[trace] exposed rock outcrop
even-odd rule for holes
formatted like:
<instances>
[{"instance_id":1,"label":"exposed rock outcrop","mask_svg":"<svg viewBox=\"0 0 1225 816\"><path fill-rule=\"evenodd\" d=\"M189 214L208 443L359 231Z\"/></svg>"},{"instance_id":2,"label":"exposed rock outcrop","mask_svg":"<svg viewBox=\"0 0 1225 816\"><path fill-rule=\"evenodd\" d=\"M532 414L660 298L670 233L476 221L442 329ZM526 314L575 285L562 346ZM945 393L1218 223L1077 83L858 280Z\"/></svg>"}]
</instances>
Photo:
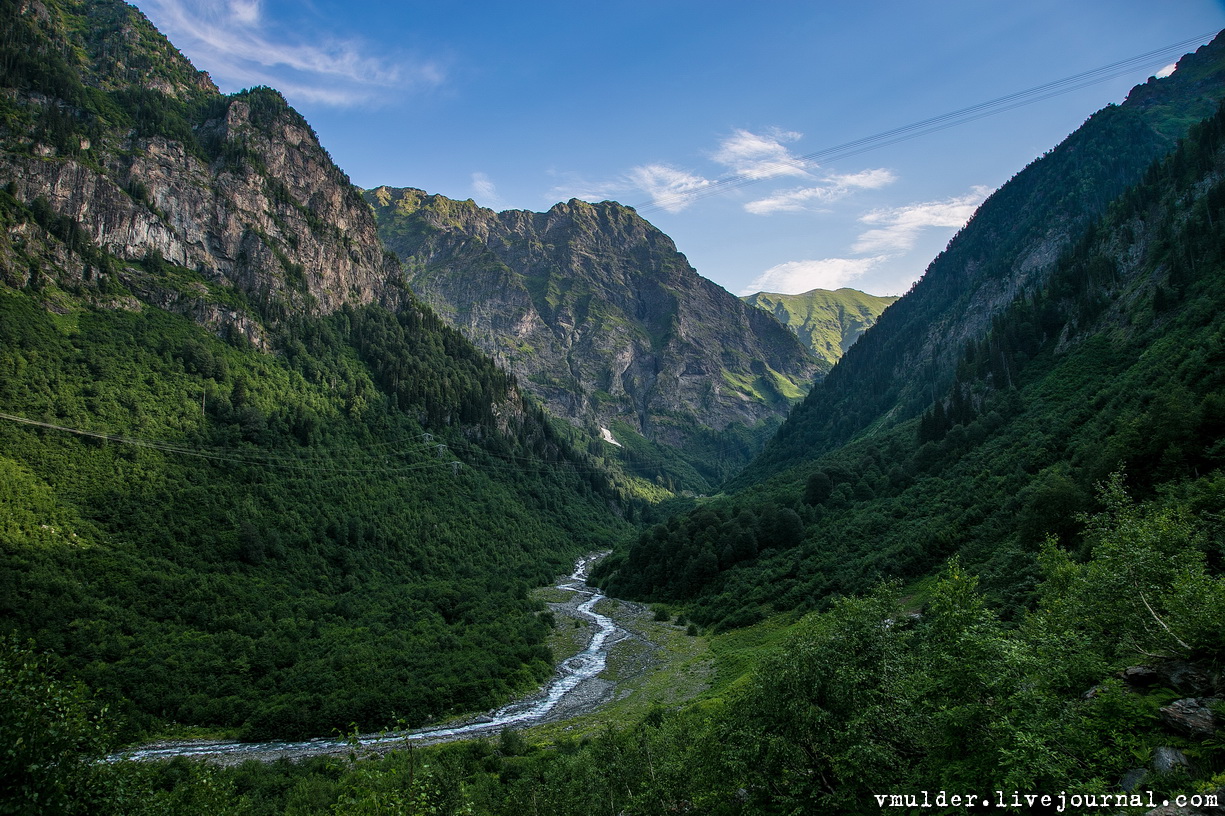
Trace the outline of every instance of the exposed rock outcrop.
<instances>
[{"instance_id":1,"label":"exposed rock outcrop","mask_svg":"<svg viewBox=\"0 0 1225 816\"><path fill-rule=\"evenodd\" d=\"M226 97L161 38L137 10L117 4L60 3L53 6L29 2L7 9L5 24L23 46L49 65L40 74L19 64L3 77L4 95L19 112L3 135L0 175L11 198L33 211L34 219L17 215L0 244L0 275L13 286L30 283L30 269L55 269L56 283L105 306L131 306L133 300L114 296L115 284L221 329L230 328L258 341L251 310L270 320L290 312L327 313L345 304L402 299L397 264L383 253L370 209L323 149L308 124L274 90L258 89ZM63 51L55 38L76 36L75 64L59 64L52 55ZM77 257L54 258L45 232L78 249ZM148 51L123 51L123 43L134 38ZM110 268L116 258L124 268Z\"/></svg>"},{"instance_id":2,"label":"exposed rock outcrop","mask_svg":"<svg viewBox=\"0 0 1225 816\"><path fill-rule=\"evenodd\" d=\"M1219 698L1184 698L1175 701L1159 709L1159 715L1163 723L1172 730L1187 737L1195 739L1205 739L1214 735L1217 729L1217 723L1212 707L1221 703Z\"/></svg>"},{"instance_id":3,"label":"exposed rock outcrop","mask_svg":"<svg viewBox=\"0 0 1225 816\"><path fill-rule=\"evenodd\" d=\"M405 261L410 286L441 315L489 353L503 361L556 414L601 425L620 419L650 438L679 445L695 425L718 430L736 422L749 426L784 415L824 369L792 335L769 316L698 275L668 237L626 207L612 202L593 204L574 199L542 213L491 210L413 189L380 187L365 194L376 210L384 243Z\"/></svg>"}]
</instances>

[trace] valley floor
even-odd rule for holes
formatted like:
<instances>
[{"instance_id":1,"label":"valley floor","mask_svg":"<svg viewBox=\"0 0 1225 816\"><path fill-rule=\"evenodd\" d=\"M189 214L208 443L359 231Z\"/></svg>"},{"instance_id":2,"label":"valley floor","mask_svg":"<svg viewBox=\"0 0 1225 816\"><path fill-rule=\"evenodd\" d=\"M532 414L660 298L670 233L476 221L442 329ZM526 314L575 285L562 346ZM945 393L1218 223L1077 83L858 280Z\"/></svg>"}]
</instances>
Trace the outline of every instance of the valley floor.
<instances>
[{"instance_id":1,"label":"valley floor","mask_svg":"<svg viewBox=\"0 0 1225 816\"><path fill-rule=\"evenodd\" d=\"M338 734L297 742L274 741L258 743L220 742L205 740L163 740L112 756L112 760L156 761L185 756L221 765L235 765L251 760L271 762L283 759L300 760L308 757L382 754L402 748L492 737L507 727L524 731L534 743L577 738L596 733L606 725L636 720L656 706L673 707L695 698L708 688L713 662L707 637L690 633L683 621L658 620L654 610L641 604L605 597L576 579L591 561L584 559L571 576L561 578L556 586L536 590L535 597L546 603L556 622L549 644L558 659L558 669L548 686L499 709L412 731L344 736ZM543 706L551 690L569 674L578 674L577 682L553 694L555 701ZM595 657L603 668L591 676L578 665ZM595 641L603 628L607 632L601 645ZM537 717L528 713L533 709L548 708Z\"/></svg>"}]
</instances>

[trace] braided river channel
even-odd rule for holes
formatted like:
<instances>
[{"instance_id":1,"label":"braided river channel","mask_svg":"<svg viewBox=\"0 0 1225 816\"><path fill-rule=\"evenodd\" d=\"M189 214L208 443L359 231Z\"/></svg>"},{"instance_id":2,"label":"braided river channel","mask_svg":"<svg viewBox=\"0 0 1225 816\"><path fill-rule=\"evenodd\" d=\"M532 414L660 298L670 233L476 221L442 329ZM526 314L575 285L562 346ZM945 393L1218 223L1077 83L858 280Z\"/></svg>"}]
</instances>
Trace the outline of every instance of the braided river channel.
<instances>
[{"instance_id":1,"label":"braided river channel","mask_svg":"<svg viewBox=\"0 0 1225 816\"><path fill-rule=\"evenodd\" d=\"M564 613L595 623L595 630L584 651L560 661L551 681L540 691L506 705L490 714L451 726L372 734L346 738L328 737L303 741L229 742L180 741L157 743L113 754L107 761L152 761L182 757L192 757L230 764L250 759L272 761L285 757L294 758L348 752L355 749L378 750L415 743L428 744L495 734L506 728L521 728L548 720L559 706L580 694L584 681L593 681L606 667L608 649L627 635L612 619L593 610L605 596L586 583L589 568L604 555L596 554L579 559L569 577L556 585L558 589L575 593L577 604ZM572 706L589 711L588 706Z\"/></svg>"}]
</instances>

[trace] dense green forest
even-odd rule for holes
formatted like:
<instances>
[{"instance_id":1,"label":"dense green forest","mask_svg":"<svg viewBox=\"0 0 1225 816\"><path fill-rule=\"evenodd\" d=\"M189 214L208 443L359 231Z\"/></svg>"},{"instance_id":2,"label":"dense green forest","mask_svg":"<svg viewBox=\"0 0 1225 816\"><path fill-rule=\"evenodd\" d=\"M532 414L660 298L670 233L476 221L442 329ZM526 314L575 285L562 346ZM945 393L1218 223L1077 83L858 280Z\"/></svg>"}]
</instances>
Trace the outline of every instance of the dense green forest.
<instances>
[{"instance_id":1,"label":"dense green forest","mask_svg":"<svg viewBox=\"0 0 1225 816\"><path fill-rule=\"evenodd\" d=\"M543 748L508 730L497 739L423 749L408 746L376 760L325 759L219 768L186 760L152 764L86 762L105 744L106 724L84 690L57 680L39 658L10 641L0 663L0 700L29 713L5 725L10 791L38 790L62 813L360 814L772 814L881 812L876 796L942 791L994 798L997 791L1069 793L1064 812L1121 812L1142 812L1150 799L1203 794L1225 784L1225 750L1202 732L1173 729L1164 712L1176 698L1207 693L1213 681L1195 667L1218 662L1225 639L1225 585L1206 564L1207 535L1189 502L1172 500L1136 504L1113 478L1098 496L1103 510L1086 518L1088 560L1078 562L1051 540L1042 550L1038 603L1019 623L1004 623L965 568L954 559L931 585L922 615L912 615L894 583L802 618L746 675L731 674L703 703L674 711L655 709L640 721ZM1159 670L1111 676L1142 653L1166 660ZM1145 769L1157 751L1184 758L1165 773ZM29 739L52 729L57 740Z\"/></svg>"},{"instance_id":2,"label":"dense green forest","mask_svg":"<svg viewBox=\"0 0 1225 816\"><path fill-rule=\"evenodd\" d=\"M551 663L527 588L551 579L573 555L604 544L615 529L606 482L560 445L541 416L505 417L515 431L498 430L489 408L506 404L505 378L423 311L390 314L374 306L285 327L285 353L265 356L220 340L180 318L156 310L45 312L24 294L0 292L0 397L5 413L47 424L1 423L4 527L2 611L6 624L58 654L89 684L112 695L146 725L156 720L240 728L243 736L313 736L356 722L371 728L487 706L548 674Z\"/></svg>"}]
</instances>

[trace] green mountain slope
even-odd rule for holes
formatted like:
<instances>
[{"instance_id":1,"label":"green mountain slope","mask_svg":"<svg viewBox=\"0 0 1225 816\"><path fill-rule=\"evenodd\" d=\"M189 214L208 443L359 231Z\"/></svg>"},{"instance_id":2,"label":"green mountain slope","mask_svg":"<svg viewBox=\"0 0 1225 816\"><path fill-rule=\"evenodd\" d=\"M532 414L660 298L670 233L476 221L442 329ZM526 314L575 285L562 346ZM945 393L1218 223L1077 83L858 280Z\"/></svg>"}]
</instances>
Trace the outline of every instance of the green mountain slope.
<instances>
[{"instance_id":1,"label":"green mountain slope","mask_svg":"<svg viewBox=\"0 0 1225 816\"><path fill-rule=\"evenodd\" d=\"M1220 116L1198 129L1182 150L1157 165L1071 240L1041 279L1019 289L976 339L965 342L948 378L936 377L938 360L890 384L893 369L868 370L857 353L921 287L891 307L830 374L834 386L818 386L828 400L860 376L866 403L895 405L926 382L927 406L912 417L877 418L874 432L838 446L835 438L811 436L819 426L848 432L860 417L815 419L812 398L797 424L784 429L755 473L776 472L772 477L655 528L603 569L610 590L648 599L688 601L696 618L729 627L749 622L773 611L823 606L833 595L865 591L884 576L918 580L955 554L983 575L987 587L1014 613L1028 602L1035 575L1035 553L1048 533L1075 549L1083 533L1078 513L1092 510L1096 485L1120 469L1137 496L1182 495L1207 515L1219 509L1222 384L1218 364L1222 341L1222 148ZM1077 144L1099 156L1112 152L1082 132ZM778 470L780 450L805 464ZM918 347L927 335L925 328L911 339ZM785 446L812 443L813 453Z\"/></svg>"},{"instance_id":2,"label":"green mountain slope","mask_svg":"<svg viewBox=\"0 0 1225 816\"><path fill-rule=\"evenodd\" d=\"M407 293L397 263L378 243L373 215L297 113L268 88L223 97L132 8L120 2L48 1L0 6L0 407L0 626L55 652L61 666L99 691L139 729L173 722L224 728L246 736L318 736L355 723L369 729L491 706L552 672L540 610L525 593L619 530L617 491L589 458L571 448L502 370Z\"/></svg>"},{"instance_id":3,"label":"green mountain slope","mask_svg":"<svg viewBox=\"0 0 1225 816\"><path fill-rule=\"evenodd\" d=\"M449 323L507 366L555 415L571 419L601 446L602 426L643 454L625 464L650 476L666 476L675 486L705 492L736 471L759 449L757 442L785 416L824 367L791 335L770 318L697 274L669 238L629 209L613 202L594 204L573 200L543 213L494 211L417 190L381 187L364 194L377 213L383 243L405 261L408 284Z\"/></svg>"},{"instance_id":4,"label":"green mountain slope","mask_svg":"<svg viewBox=\"0 0 1225 816\"><path fill-rule=\"evenodd\" d=\"M797 295L789 295L761 292L741 298L746 302L771 314L781 323L791 329L808 348L831 366L857 341L860 335L874 324L884 310L895 301L897 297L877 297L847 287L835 291L816 289Z\"/></svg>"},{"instance_id":5,"label":"green mountain slope","mask_svg":"<svg viewBox=\"0 0 1225 816\"><path fill-rule=\"evenodd\" d=\"M1062 254L1090 222L1102 214L1111 201L1140 180L1151 162L1168 153L1191 124L1213 114L1225 90L1225 38L1220 38L1182 59L1174 75L1136 87L1124 103L1101 110L1058 146L1024 169L991 196L903 299L890 307L794 412L761 457L735 482L744 487L819 453L832 450L857 436L913 418L931 405L933 389L938 393L950 385L967 342L980 340L990 329L994 316L1010 304L1018 292L1045 284Z\"/></svg>"}]
</instances>

